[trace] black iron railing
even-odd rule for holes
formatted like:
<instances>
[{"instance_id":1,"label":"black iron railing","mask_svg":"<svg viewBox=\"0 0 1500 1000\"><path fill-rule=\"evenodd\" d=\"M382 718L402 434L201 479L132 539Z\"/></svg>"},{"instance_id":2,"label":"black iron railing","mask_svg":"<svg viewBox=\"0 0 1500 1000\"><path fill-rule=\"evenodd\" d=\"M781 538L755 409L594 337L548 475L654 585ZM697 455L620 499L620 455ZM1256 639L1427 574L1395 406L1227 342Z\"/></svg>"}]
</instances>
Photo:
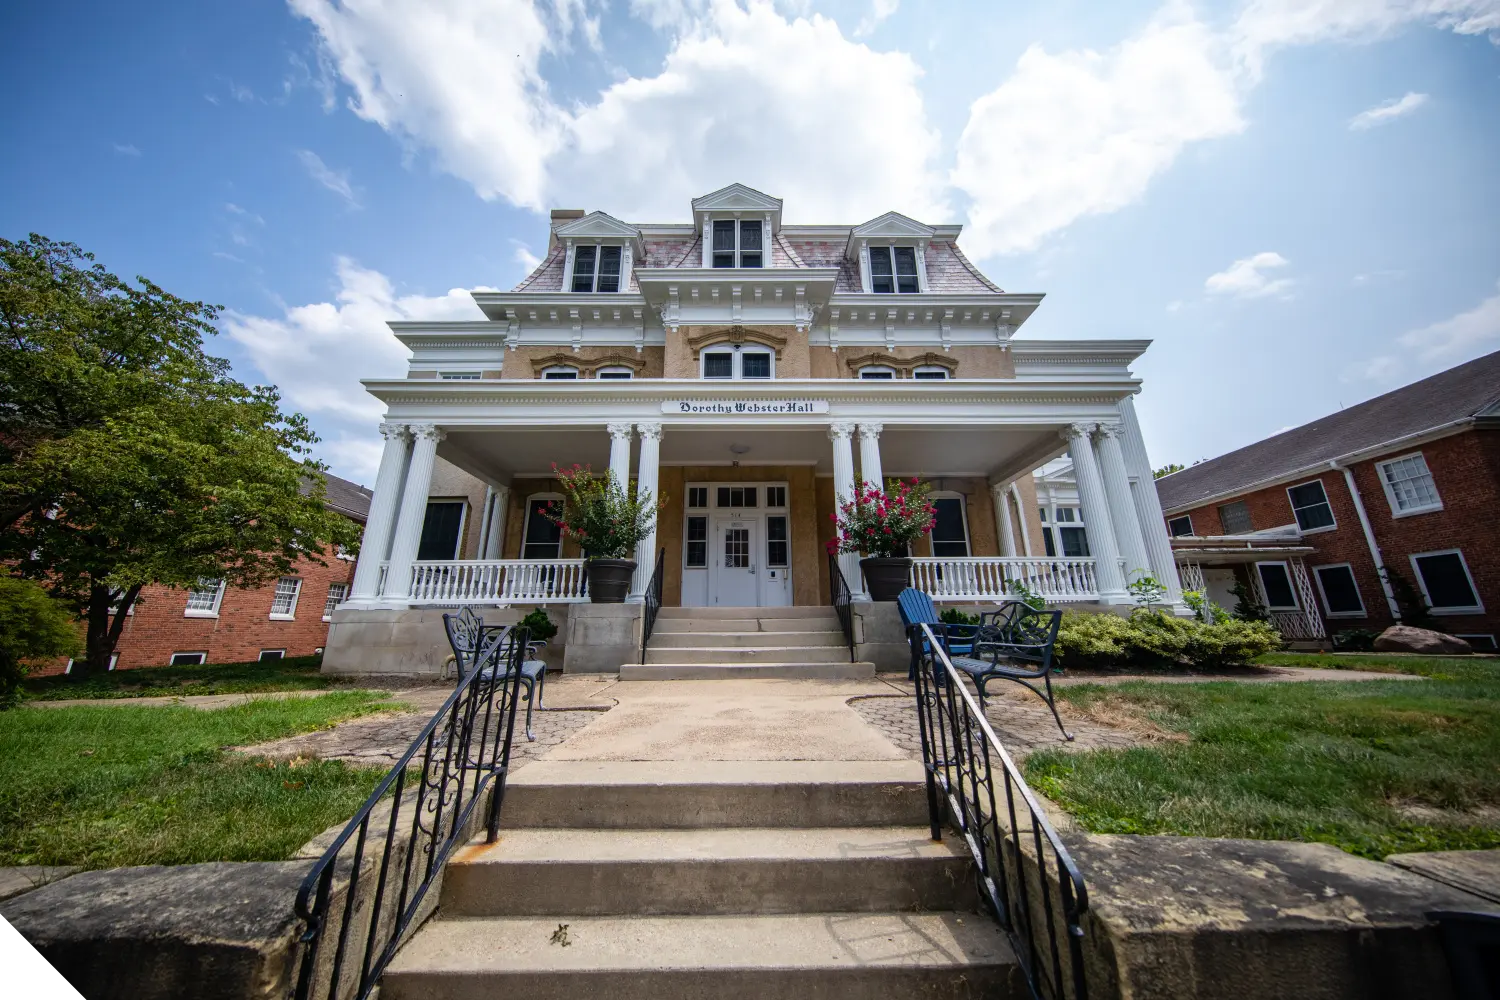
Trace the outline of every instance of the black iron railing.
<instances>
[{"instance_id":1,"label":"black iron railing","mask_svg":"<svg viewBox=\"0 0 1500 1000\"><path fill-rule=\"evenodd\" d=\"M645 665L647 644L652 633L661 605L663 586L663 577L665 565L665 547L659 550L652 574L644 595L644 612L642 624L640 663Z\"/></svg>"},{"instance_id":2,"label":"black iron railing","mask_svg":"<svg viewBox=\"0 0 1500 1000\"><path fill-rule=\"evenodd\" d=\"M529 638L529 630L514 626L496 646L488 663L470 671L312 868L301 887L294 906L304 925L296 1000L362 1000L370 996L408 931L431 911L428 896L453 849L470 840L482 818L489 842L495 842L514 732L522 666ZM490 795L484 816L476 814L488 791Z\"/></svg>"},{"instance_id":3,"label":"black iron railing","mask_svg":"<svg viewBox=\"0 0 1500 1000\"><path fill-rule=\"evenodd\" d=\"M840 566L836 555L830 554L828 558L830 591L830 601L833 606L849 649L851 663L855 661L855 648L852 605L852 594Z\"/></svg>"},{"instance_id":4,"label":"black iron railing","mask_svg":"<svg viewBox=\"0 0 1500 1000\"><path fill-rule=\"evenodd\" d=\"M1079 870L1005 748L1001 745L980 706L946 653L947 627L916 624L909 631L933 840L941 839L944 822L950 820L964 838L973 857L982 898L1010 940L1034 997L1044 1000L1086 1000L1082 918L1088 907L1087 893Z\"/></svg>"}]
</instances>

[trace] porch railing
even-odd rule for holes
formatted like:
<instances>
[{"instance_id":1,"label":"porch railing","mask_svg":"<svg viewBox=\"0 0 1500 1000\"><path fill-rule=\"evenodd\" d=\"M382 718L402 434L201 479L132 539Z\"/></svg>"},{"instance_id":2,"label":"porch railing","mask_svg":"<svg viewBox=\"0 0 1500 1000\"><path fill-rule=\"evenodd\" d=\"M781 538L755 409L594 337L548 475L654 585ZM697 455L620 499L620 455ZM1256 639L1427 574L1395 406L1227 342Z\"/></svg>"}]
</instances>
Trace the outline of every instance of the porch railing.
<instances>
[{"instance_id":1,"label":"porch railing","mask_svg":"<svg viewBox=\"0 0 1500 1000\"><path fill-rule=\"evenodd\" d=\"M1273 624L1284 639L1291 640L1319 640L1324 638L1325 633L1320 616L1302 611L1288 612L1274 611L1269 613Z\"/></svg>"},{"instance_id":2,"label":"porch railing","mask_svg":"<svg viewBox=\"0 0 1500 1000\"><path fill-rule=\"evenodd\" d=\"M589 601L584 559L558 559L554 560L459 560L421 561L413 563L409 594L413 603L453 605L519 603L580 603ZM381 593L388 595L387 566L382 566Z\"/></svg>"},{"instance_id":3,"label":"porch railing","mask_svg":"<svg viewBox=\"0 0 1500 1000\"><path fill-rule=\"evenodd\" d=\"M643 596L644 609L643 610L640 662L643 666L646 661L647 646L653 631L662 602L663 590L663 577L665 566L665 547L659 550L654 568Z\"/></svg>"},{"instance_id":4,"label":"porch railing","mask_svg":"<svg viewBox=\"0 0 1500 1000\"><path fill-rule=\"evenodd\" d=\"M853 625L852 594L836 555L828 554L830 593L830 602L833 607L849 650L851 663L855 661L855 647Z\"/></svg>"},{"instance_id":5,"label":"porch railing","mask_svg":"<svg viewBox=\"0 0 1500 1000\"><path fill-rule=\"evenodd\" d=\"M1092 558L956 557L917 557L912 560L909 586L925 592L936 600L1001 601L1013 595L1011 584L1017 582L1052 603L1095 601L1099 596L1095 573L1095 562Z\"/></svg>"}]
</instances>

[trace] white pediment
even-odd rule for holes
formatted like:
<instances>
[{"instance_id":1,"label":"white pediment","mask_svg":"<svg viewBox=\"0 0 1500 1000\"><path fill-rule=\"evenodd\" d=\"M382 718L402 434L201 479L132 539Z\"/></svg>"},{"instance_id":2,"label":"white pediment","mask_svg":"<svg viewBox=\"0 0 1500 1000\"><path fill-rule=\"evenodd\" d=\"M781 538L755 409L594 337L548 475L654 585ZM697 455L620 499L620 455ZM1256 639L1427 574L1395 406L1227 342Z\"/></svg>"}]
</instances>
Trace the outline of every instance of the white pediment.
<instances>
[{"instance_id":1,"label":"white pediment","mask_svg":"<svg viewBox=\"0 0 1500 1000\"><path fill-rule=\"evenodd\" d=\"M594 238L639 240L641 236L639 229L601 211L596 211L557 228L556 233L559 238L564 239L584 240Z\"/></svg>"},{"instance_id":2,"label":"white pediment","mask_svg":"<svg viewBox=\"0 0 1500 1000\"><path fill-rule=\"evenodd\" d=\"M781 212L783 204L782 200L771 196L742 184L734 183L709 194L693 199L692 208L695 213L703 211L728 211Z\"/></svg>"},{"instance_id":3,"label":"white pediment","mask_svg":"<svg viewBox=\"0 0 1500 1000\"><path fill-rule=\"evenodd\" d=\"M930 240L936 232L933 228L892 210L853 229L850 236L854 239L887 238Z\"/></svg>"}]
</instances>

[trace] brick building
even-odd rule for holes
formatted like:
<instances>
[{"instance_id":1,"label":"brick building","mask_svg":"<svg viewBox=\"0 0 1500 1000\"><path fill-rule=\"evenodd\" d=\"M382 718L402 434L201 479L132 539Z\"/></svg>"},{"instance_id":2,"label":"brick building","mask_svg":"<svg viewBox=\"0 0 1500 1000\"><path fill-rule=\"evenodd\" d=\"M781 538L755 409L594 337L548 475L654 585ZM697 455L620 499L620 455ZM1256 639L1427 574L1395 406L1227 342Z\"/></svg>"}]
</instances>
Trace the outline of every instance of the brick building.
<instances>
[{"instance_id":1,"label":"brick building","mask_svg":"<svg viewBox=\"0 0 1500 1000\"><path fill-rule=\"evenodd\" d=\"M1319 612L1332 635L1347 629L1381 630L1399 619L1411 595L1426 601L1443 630L1465 637L1477 648L1493 649L1500 630L1500 414L1500 355L1499 351L1156 481L1157 493L1181 561L1188 550L1205 548L1197 539L1242 539L1253 544L1277 538L1304 551L1305 585L1299 586L1297 565L1271 555L1233 566L1236 578L1252 586L1272 612ZM1184 587L1196 575L1185 571ZM1232 542L1212 547L1227 552Z\"/></svg>"},{"instance_id":2,"label":"brick building","mask_svg":"<svg viewBox=\"0 0 1500 1000\"><path fill-rule=\"evenodd\" d=\"M303 559L289 575L258 589L231 589L218 582L191 591L155 585L144 589L131 611L115 650L112 670L180 663L222 663L310 655L321 651L327 640L331 610L349 595L355 561L348 557L334 554L322 565ZM328 507L363 525L368 513L371 491L354 483L330 475L326 477L325 493ZM54 667L54 671L67 669L72 661Z\"/></svg>"}]
</instances>

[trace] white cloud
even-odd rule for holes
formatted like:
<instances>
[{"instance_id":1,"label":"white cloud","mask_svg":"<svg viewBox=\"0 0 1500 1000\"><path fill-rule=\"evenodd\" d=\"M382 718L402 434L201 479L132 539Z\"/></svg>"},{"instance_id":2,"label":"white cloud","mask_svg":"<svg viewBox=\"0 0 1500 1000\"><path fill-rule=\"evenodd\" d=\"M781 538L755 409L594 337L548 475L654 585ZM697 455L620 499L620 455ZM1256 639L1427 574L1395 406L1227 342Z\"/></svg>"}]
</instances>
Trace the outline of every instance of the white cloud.
<instances>
[{"instance_id":1,"label":"white cloud","mask_svg":"<svg viewBox=\"0 0 1500 1000\"><path fill-rule=\"evenodd\" d=\"M1277 252L1261 252L1247 258L1237 260L1223 271L1209 276L1205 282L1205 290L1211 294L1232 295L1239 298L1258 298L1284 293L1294 284L1291 278L1270 278L1266 272L1286 267L1290 263Z\"/></svg>"},{"instance_id":2,"label":"white cloud","mask_svg":"<svg viewBox=\"0 0 1500 1000\"><path fill-rule=\"evenodd\" d=\"M513 258L523 269L523 276L528 275L542 263L542 259L532 252L529 246L517 240L511 240L514 245Z\"/></svg>"},{"instance_id":3,"label":"white cloud","mask_svg":"<svg viewBox=\"0 0 1500 1000\"><path fill-rule=\"evenodd\" d=\"M1048 235L1087 215L1113 211L1140 198L1153 178L1168 168L1187 144L1236 133L1245 128L1233 79L1215 35L1184 6L1172 2L1139 33L1109 52L1072 51L1054 55L1035 45L1022 55L1012 75L997 89L975 100L959 144L952 182L971 197L967 244L976 256L1033 249Z\"/></svg>"},{"instance_id":4,"label":"white cloud","mask_svg":"<svg viewBox=\"0 0 1500 1000\"><path fill-rule=\"evenodd\" d=\"M1388 122L1416 111L1428 101L1428 94L1409 92L1400 98L1389 100L1359 113L1350 120L1348 127L1352 130L1365 130Z\"/></svg>"},{"instance_id":5,"label":"white cloud","mask_svg":"<svg viewBox=\"0 0 1500 1000\"><path fill-rule=\"evenodd\" d=\"M1234 26L1237 54L1253 75L1259 76L1266 51L1279 47L1310 44L1330 40L1367 41L1386 35L1408 24L1421 23L1467 35L1487 34L1500 43L1500 0L1252 0L1243 9Z\"/></svg>"},{"instance_id":6,"label":"white cloud","mask_svg":"<svg viewBox=\"0 0 1500 1000\"><path fill-rule=\"evenodd\" d=\"M1401 346L1415 352L1421 359L1448 362L1467 360L1500 346L1500 290L1497 294L1485 299L1472 309L1431 325L1402 334L1397 340Z\"/></svg>"},{"instance_id":7,"label":"white cloud","mask_svg":"<svg viewBox=\"0 0 1500 1000\"><path fill-rule=\"evenodd\" d=\"M1363 381L1390 382L1403 371L1404 365L1399 359L1391 355L1380 355L1347 366L1339 379L1343 382Z\"/></svg>"},{"instance_id":8,"label":"white cloud","mask_svg":"<svg viewBox=\"0 0 1500 1000\"><path fill-rule=\"evenodd\" d=\"M345 200L350 207L357 208L361 207L357 196L352 186L348 170L335 170L327 166L317 154L309 150L298 150L297 155L310 177Z\"/></svg>"},{"instance_id":9,"label":"white cloud","mask_svg":"<svg viewBox=\"0 0 1500 1000\"><path fill-rule=\"evenodd\" d=\"M140 157L142 154L141 150L132 144L121 144L115 143L113 146L114 151L122 155L133 157Z\"/></svg>"},{"instance_id":10,"label":"white cloud","mask_svg":"<svg viewBox=\"0 0 1500 1000\"><path fill-rule=\"evenodd\" d=\"M870 0L870 9L868 14L861 19L854 32L855 37L868 36L885 20L894 15L899 7L900 0Z\"/></svg>"}]
</instances>

